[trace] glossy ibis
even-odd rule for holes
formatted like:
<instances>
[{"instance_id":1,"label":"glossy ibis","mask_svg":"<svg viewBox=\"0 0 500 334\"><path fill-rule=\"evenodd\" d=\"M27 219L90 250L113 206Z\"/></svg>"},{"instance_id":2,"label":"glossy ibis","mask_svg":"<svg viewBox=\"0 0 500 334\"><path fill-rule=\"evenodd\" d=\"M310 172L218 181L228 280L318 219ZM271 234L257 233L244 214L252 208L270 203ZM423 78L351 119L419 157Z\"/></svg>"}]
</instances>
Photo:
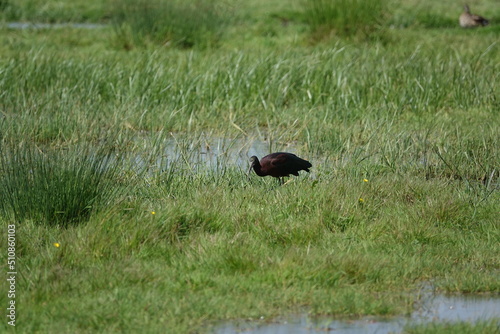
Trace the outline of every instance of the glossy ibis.
<instances>
[{"instance_id":1,"label":"glossy ibis","mask_svg":"<svg viewBox=\"0 0 500 334\"><path fill-rule=\"evenodd\" d=\"M464 6L464 12L460 15L459 20L460 26L464 28L472 28L480 26L485 26L489 24L488 20L478 15L472 14L471 13L468 5L466 3Z\"/></svg>"},{"instance_id":2,"label":"glossy ibis","mask_svg":"<svg viewBox=\"0 0 500 334\"><path fill-rule=\"evenodd\" d=\"M309 172L309 168L312 167L311 163L303 159L302 159L291 153L281 152L277 152L264 156L260 161L255 155L250 158L251 166L250 164L249 174L253 168L257 175L263 177L268 175L279 179L280 183L283 184L283 177L287 177L291 174L297 176L299 171L302 170Z\"/></svg>"}]
</instances>

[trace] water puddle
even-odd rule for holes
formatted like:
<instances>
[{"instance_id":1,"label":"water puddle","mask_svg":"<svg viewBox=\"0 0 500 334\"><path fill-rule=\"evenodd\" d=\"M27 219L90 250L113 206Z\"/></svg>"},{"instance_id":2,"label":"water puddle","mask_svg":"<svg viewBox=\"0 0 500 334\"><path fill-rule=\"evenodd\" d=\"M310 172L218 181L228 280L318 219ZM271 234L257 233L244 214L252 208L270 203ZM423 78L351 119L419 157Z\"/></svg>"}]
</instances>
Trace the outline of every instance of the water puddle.
<instances>
[{"instance_id":1,"label":"water puddle","mask_svg":"<svg viewBox=\"0 0 500 334\"><path fill-rule=\"evenodd\" d=\"M373 317L368 317L356 320L338 320L321 317L317 318L310 317L305 314L298 315L296 318L278 319L269 323L263 320L254 322L248 321L232 322L219 327L214 332L218 334L246 333L259 334L323 334L329 332L347 334L379 334L400 333L407 326L447 322L471 322L497 320L500 326L500 298L477 296L454 296L434 295L426 298L409 317L398 317L387 319L380 319Z\"/></svg>"},{"instance_id":2,"label":"water puddle","mask_svg":"<svg viewBox=\"0 0 500 334\"><path fill-rule=\"evenodd\" d=\"M254 155L261 157L270 153L269 148L269 143L264 141L256 140L249 141L247 140L216 138L211 138L200 142L196 143L189 148L189 150L192 154L190 160L195 164L205 165L217 167L222 164L229 165L234 165L247 168L249 164L249 158Z\"/></svg>"},{"instance_id":3,"label":"water puddle","mask_svg":"<svg viewBox=\"0 0 500 334\"><path fill-rule=\"evenodd\" d=\"M433 321L440 322L457 322L461 321L468 322L476 322L482 320L489 320L497 318L500 322L500 298L480 296L445 296L439 295L431 297L424 301L422 305L412 314L412 322L416 323Z\"/></svg>"},{"instance_id":4,"label":"water puddle","mask_svg":"<svg viewBox=\"0 0 500 334\"><path fill-rule=\"evenodd\" d=\"M282 144L271 144L267 141L256 139L232 139L208 137L188 141L169 138L163 141L161 153L156 156L155 163L156 167L162 169L174 165L180 161L189 165L193 168L223 169L228 166L235 166L246 171L249 166L249 158L254 155L260 158L272 152L281 151L285 151L297 153L297 149L292 143ZM140 165L144 165L148 159L144 159L138 156L134 161Z\"/></svg>"},{"instance_id":5,"label":"water puddle","mask_svg":"<svg viewBox=\"0 0 500 334\"><path fill-rule=\"evenodd\" d=\"M103 28L108 26L104 24L90 23L44 23L22 22L8 22L0 25L9 29L25 30L32 29L32 30L49 29L71 28L80 29L98 29Z\"/></svg>"}]
</instances>

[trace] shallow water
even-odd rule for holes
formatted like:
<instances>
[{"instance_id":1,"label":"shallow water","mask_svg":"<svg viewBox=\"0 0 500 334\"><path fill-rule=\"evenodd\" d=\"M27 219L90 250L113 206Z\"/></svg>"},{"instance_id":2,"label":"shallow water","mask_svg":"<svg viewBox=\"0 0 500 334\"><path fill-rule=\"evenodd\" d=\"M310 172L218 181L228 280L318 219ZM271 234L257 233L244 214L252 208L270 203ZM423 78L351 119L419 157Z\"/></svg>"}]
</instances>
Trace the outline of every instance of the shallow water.
<instances>
[{"instance_id":1,"label":"shallow water","mask_svg":"<svg viewBox=\"0 0 500 334\"><path fill-rule=\"evenodd\" d=\"M250 164L249 158L254 155L260 158L272 152L281 151L287 151L293 153L298 153L296 147L291 143L279 145L277 144L270 145L269 142L257 139L231 139L208 137L189 142L179 142L174 139L167 139L163 144L163 155L156 158L156 163L157 167L164 168L180 160L187 163L193 167L208 167L212 169L220 169L226 166L235 166L243 170L247 170ZM141 159L138 157L135 161L141 165Z\"/></svg>"},{"instance_id":2,"label":"shallow water","mask_svg":"<svg viewBox=\"0 0 500 334\"><path fill-rule=\"evenodd\" d=\"M279 319L270 322L258 321L242 321L228 323L218 327L214 332L218 334L243 333L268 334L317 334L326 332L348 334L380 334L399 333L407 326L446 322L473 322L496 319L500 326L500 298L476 296L454 296L434 295L425 298L410 317L397 317L389 319L378 319L374 317L368 317L356 320L338 320L326 318L312 318L303 313L295 318Z\"/></svg>"},{"instance_id":3,"label":"shallow water","mask_svg":"<svg viewBox=\"0 0 500 334\"><path fill-rule=\"evenodd\" d=\"M192 158L203 164L210 166L215 166L221 163L225 163L229 165L235 165L241 167L247 167L249 164L249 158L254 155L259 157L259 158L269 153L269 145L267 142L258 140L249 141L245 140L233 140L220 138L216 139L212 138L211 140L199 144L196 150L194 150L198 155Z\"/></svg>"}]
</instances>

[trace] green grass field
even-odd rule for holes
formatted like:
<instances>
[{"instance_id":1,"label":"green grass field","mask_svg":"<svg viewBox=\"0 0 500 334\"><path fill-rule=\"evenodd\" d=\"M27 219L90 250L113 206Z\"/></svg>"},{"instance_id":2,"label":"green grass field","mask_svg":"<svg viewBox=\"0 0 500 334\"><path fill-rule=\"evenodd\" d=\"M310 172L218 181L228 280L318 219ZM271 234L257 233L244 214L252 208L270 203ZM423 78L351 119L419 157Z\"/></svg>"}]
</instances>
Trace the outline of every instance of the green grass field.
<instances>
[{"instance_id":1,"label":"green grass field","mask_svg":"<svg viewBox=\"0 0 500 334\"><path fill-rule=\"evenodd\" d=\"M496 0L471 1L471 10L492 19L488 27L466 30L457 26L462 4L455 1L383 1L341 0L162 1L98 0L76 1L0 0L0 22L79 23L105 23L103 28L0 29L0 238L8 241L8 225L16 225L16 333L97 333L134 332L205 333L226 320L279 316L300 311L343 318L411 314L420 284L431 282L439 293L500 294L500 74L500 8ZM253 142L263 142L271 151L288 150L312 162L312 171L280 187L275 180L245 174L248 166L236 163L233 156L221 154L215 164L204 165L198 152L222 138L232 151ZM419 326L407 329L409 333L485 332L498 326L494 323ZM7 306L8 281L0 279L0 301L4 311ZM14 331L3 314L0 331ZM6 269L8 253L4 246L0 258Z\"/></svg>"}]
</instances>

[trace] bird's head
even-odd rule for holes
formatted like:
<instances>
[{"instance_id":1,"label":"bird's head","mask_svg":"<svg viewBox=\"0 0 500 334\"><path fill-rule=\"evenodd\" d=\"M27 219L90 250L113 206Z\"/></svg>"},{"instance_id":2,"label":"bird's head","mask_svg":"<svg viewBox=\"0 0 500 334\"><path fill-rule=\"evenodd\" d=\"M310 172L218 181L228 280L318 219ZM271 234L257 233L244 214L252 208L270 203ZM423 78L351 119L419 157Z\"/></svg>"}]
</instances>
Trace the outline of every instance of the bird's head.
<instances>
[{"instance_id":1,"label":"bird's head","mask_svg":"<svg viewBox=\"0 0 500 334\"><path fill-rule=\"evenodd\" d=\"M256 156L252 156L251 158L250 156L250 165L248 173L249 175L252 170L254 166L259 164L259 161L257 157Z\"/></svg>"}]
</instances>

